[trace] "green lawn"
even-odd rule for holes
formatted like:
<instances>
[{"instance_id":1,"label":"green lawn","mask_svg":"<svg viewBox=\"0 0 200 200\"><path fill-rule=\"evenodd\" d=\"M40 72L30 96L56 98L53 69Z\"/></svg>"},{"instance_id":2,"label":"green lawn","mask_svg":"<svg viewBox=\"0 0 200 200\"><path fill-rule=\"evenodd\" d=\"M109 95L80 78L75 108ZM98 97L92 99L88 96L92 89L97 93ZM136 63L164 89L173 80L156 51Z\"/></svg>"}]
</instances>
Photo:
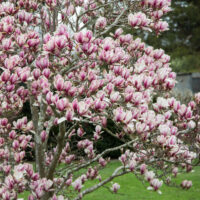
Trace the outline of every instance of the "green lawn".
<instances>
[{"instance_id":1,"label":"green lawn","mask_svg":"<svg viewBox=\"0 0 200 200\"><path fill-rule=\"evenodd\" d=\"M156 192L150 191L146 189L148 185L148 184L143 185L133 174L128 174L121 177L119 177L113 180L113 182L117 182L119 183L121 187L118 193L119 194L112 194L108 189L111 185L111 183L107 184L107 187L101 188L90 194L89 194L82 199L85 200L200 200L200 167L196 168L195 167L195 171L191 173L185 174L179 174L175 181L180 184L182 180L186 179L188 180L192 180L193 184L192 188L189 189L191 190L186 191L181 189L172 187L168 187L164 185L161 188L162 193L161 195ZM107 168L102 171L102 178L106 177L113 172L114 169L119 165L119 161L112 161ZM87 187L92 186L95 181L90 181L83 189ZM22 197L26 200L27 199L27 195L23 195L25 196L20 196Z\"/></svg>"},{"instance_id":2,"label":"green lawn","mask_svg":"<svg viewBox=\"0 0 200 200\"><path fill-rule=\"evenodd\" d=\"M161 188L162 193L161 195L156 192L150 191L146 189L148 185L148 184L143 185L133 174L128 174L121 177L116 178L113 182L117 182L119 183L121 187L118 193L119 194L111 194L108 190L107 188L101 188L96 191L93 193L89 194L82 199L85 200L138 200L200 200L200 167L196 168L194 172L183 174L178 175L176 183L181 183L181 181L185 179L194 181L193 182L193 187L189 189L191 190L186 191L178 188L172 187L168 187L164 185ZM118 164L118 163L119 162L115 161L111 163L110 162L109 168L106 168L103 172L102 177L105 177L109 175L115 168ZM106 186L111 187L111 183Z\"/></svg>"}]
</instances>

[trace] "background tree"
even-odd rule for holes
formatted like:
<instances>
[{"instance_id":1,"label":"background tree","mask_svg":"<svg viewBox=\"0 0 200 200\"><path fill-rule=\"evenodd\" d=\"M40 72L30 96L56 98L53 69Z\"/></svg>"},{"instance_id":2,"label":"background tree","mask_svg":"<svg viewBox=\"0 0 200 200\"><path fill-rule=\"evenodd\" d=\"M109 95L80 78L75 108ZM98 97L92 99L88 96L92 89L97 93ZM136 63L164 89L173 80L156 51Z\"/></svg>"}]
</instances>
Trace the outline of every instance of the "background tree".
<instances>
[{"instance_id":1,"label":"background tree","mask_svg":"<svg viewBox=\"0 0 200 200\"><path fill-rule=\"evenodd\" d=\"M148 37L146 37L146 42L149 44L158 48L162 47L172 58L172 68L177 72L198 72L200 68L200 45L199 47L200 41L200 2L197 0L183 0L179 1L175 0L172 3L172 8L173 12L170 13L166 18L169 24L170 31L164 33L158 37L154 34L148 34Z\"/></svg>"}]
</instances>

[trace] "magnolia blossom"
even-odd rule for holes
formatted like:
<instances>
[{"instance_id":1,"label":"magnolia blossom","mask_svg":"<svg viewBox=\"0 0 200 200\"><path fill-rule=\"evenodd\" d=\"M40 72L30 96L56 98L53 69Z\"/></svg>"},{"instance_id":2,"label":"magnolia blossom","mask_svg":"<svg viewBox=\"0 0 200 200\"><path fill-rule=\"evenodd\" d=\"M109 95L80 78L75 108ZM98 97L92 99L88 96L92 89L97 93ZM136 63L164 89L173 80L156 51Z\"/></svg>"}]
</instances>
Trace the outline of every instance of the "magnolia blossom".
<instances>
[{"instance_id":1,"label":"magnolia blossom","mask_svg":"<svg viewBox=\"0 0 200 200\"><path fill-rule=\"evenodd\" d=\"M151 185L156 192L162 185L163 183L163 181L159 181L158 179L153 179L151 182L150 181Z\"/></svg>"},{"instance_id":2,"label":"magnolia blossom","mask_svg":"<svg viewBox=\"0 0 200 200\"><path fill-rule=\"evenodd\" d=\"M99 17L96 22L95 27L98 29L104 29L106 27L107 23L107 21L105 17Z\"/></svg>"},{"instance_id":3,"label":"magnolia blossom","mask_svg":"<svg viewBox=\"0 0 200 200\"><path fill-rule=\"evenodd\" d=\"M150 182L155 176L155 173L152 171L147 171L146 170L145 175L146 180Z\"/></svg>"},{"instance_id":4,"label":"magnolia blossom","mask_svg":"<svg viewBox=\"0 0 200 200\"><path fill-rule=\"evenodd\" d=\"M41 137L42 142L44 142L46 139L47 135L46 131L42 131L40 135Z\"/></svg>"},{"instance_id":5,"label":"magnolia blossom","mask_svg":"<svg viewBox=\"0 0 200 200\"><path fill-rule=\"evenodd\" d=\"M172 173L174 174L175 178L178 172L178 168L176 167L174 167L172 171Z\"/></svg>"},{"instance_id":6,"label":"magnolia blossom","mask_svg":"<svg viewBox=\"0 0 200 200\"><path fill-rule=\"evenodd\" d=\"M73 182L72 183L72 187L73 185L74 189L80 192L80 191L83 186L82 187L82 183L81 179L77 179Z\"/></svg>"},{"instance_id":7,"label":"magnolia blossom","mask_svg":"<svg viewBox=\"0 0 200 200\"><path fill-rule=\"evenodd\" d=\"M114 183L111 188L111 189L114 193L118 193L116 192L120 189L120 185L118 183Z\"/></svg>"},{"instance_id":8,"label":"magnolia blossom","mask_svg":"<svg viewBox=\"0 0 200 200\"><path fill-rule=\"evenodd\" d=\"M166 22L160 21L154 24L155 31L156 30L160 32L162 32L168 30L168 23Z\"/></svg>"},{"instance_id":9,"label":"magnolia blossom","mask_svg":"<svg viewBox=\"0 0 200 200\"><path fill-rule=\"evenodd\" d=\"M128 18L128 22L132 27L136 27L140 26L143 27L148 26L148 25L150 22L150 20L148 19L144 13L140 12L133 14L129 14Z\"/></svg>"},{"instance_id":10,"label":"magnolia blossom","mask_svg":"<svg viewBox=\"0 0 200 200\"><path fill-rule=\"evenodd\" d=\"M24 175L23 172L17 171L15 171L13 175L16 181L21 181L22 180Z\"/></svg>"},{"instance_id":11,"label":"magnolia blossom","mask_svg":"<svg viewBox=\"0 0 200 200\"><path fill-rule=\"evenodd\" d=\"M184 189L189 189L192 185L192 181L185 180L181 183L181 187Z\"/></svg>"}]
</instances>

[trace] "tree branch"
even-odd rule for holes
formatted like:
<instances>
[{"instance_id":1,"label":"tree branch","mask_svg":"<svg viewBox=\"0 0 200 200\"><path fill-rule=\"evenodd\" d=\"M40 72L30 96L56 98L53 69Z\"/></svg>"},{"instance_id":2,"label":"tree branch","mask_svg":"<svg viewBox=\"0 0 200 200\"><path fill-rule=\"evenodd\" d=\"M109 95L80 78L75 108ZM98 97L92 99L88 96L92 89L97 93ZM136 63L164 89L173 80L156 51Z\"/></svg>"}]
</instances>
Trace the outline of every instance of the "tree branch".
<instances>
[{"instance_id":1,"label":"tree branch","mask_svg":"<svg viewBox=\"0 0 200 200\"><path fill-rule=\"evenodd\" d=\"M140 139L138 138L133 140L132 140L128 142L125 144L112 148L107 149L100 154L99 154L93 159L84 164L80 165L79 165L76 167L68 171L65 178L66 180L68 177L68 175L83 168L87 167L92 164L92 163L96 161L103 156L108 153L114 151L121 149L130 145ZM58 188L56 193L61 190L64 185L65 181L63 181L63 184L59 187L61 188Z\"/></svg>"},{"instance_id":2,"label":"tree branch","mask_svg":"<svg viewBox=\"0 0 200 200\"><path fill-rule=\"evenodd\" d=\"M119 167L115 170L111 176L97 184L87 189L80 193L80 195L73 199L75 200L79 200L84 196L87 194L92 192L96 190L100 187L104 185L112 180L117 177L128 173L130 172L128 171L123 170L122 172L118 173L120 170L124 169L124 166L121 166Z\"/></svg>"},{"instance_id":3,"label":"tree branch","mask_svg":"<svg viewBox=\"0 0 200 200\"><path fill-rule=\"evenodd\" d=\"M59 125L59 134L57 138L57 144L58 142L55 154L50 166L47 174L47 178L49 179L53 179L53 175L55 171L55 169L57 165L59 158L63 148L64 143L65 129L65 121L60 124Z\"/></svg>"},{"instance_id":4,"label":"tree branch","mask_svg":"<svg viewBox=\"0 0 200 200\"><path fill-rule=\"evenodd\" d=\"M33 124L35 132L35 136L34 134L35 140L35 147L36 165L36 169L39 171L40 177L44 177L45 176L44 155L44 149L43 145L41 141L40 134L43 129L43 121L45 114L45 109L44 104L41 100L40 111L36 105L35 107L35 101L34 96L31 95L30 98L30 102L32 117Z\"/></svg>"},{"instance_id":5,"label":"tree branch","mask_svg":"<svg viewBox=\"0 0 200 200\"><path fill-rule=\"evenodd\" d=\"M106 30L102 32L97 35L96 34L96 38L97 38L107 33L114 27L118 24L120 19L124 14L127 10L128 9L124 9L122 12L115 20Z\"/></svg>"}]
</instances>

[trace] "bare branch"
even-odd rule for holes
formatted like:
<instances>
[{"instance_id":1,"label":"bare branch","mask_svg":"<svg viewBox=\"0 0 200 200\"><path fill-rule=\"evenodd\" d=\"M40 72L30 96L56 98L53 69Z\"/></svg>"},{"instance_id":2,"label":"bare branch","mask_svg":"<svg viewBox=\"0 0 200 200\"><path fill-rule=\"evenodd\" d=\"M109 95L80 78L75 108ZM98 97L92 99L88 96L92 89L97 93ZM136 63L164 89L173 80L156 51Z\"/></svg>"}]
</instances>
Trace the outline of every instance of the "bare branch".
<instances>
[{"instance_id":1,"label":"bare branch","mask_svg":"<svg viewBox=\"0 0 200 200\"><path fill-rule=\"evenodd\" d=\"M58 163L59 158L63 148L64 142L65 141L64 138L73 130L76 125L75 123L66 133L65 131L66 127L65 129L65 121L63 122L59 125L59 133L57 141L58 143L57 145L56 152L49 168L49 170L47 176L50 179L52 179L57 165Z\"/></svg>"},{"instance_id":2,"label":"bare branch","mask_svg":"<svg viewBox=\"0 0 200 200\"><path fill-rule=\"evenodd\" d=\"M66 173L65 179L67 179L69 174L70 174L83 168L87 167L93 163L106 154L110 152L112 152L118 150L119 150L126 147L139 140L139 138L132 140L122 145L112 148L107 149L100 154L99 154L93 159L84 164L80 165L79 165L76 167L70 170ZM62 185L61 184L60 188L57 189L57 192L61 190L64 185L65 180Z\"/></svg>"},{"instance_id":3,"label":"bare branch","mask_svg":"<svg viewBox=\"0 0 200 200\"><path fill-rule=\"evenodd\" d=\"M120 18L124 15L127 10L128 9L124 9L122 12L115 20L106 30L96 35L96 39L97 38L107 33L114 27L119 23Z\"/></svg>"},{"instance_id":4,"label":"bare branch","mask_svg":"<svg viewBox=\"0 0 200 200\"><path fill-rule=\"evenodd\" d=\"M65 129L65 122L62 122L59 126L59 134L57 138L57 144L58 142L55 154L50 166L47 174L48 179L53 179L53 175L55 171L56 166L57 166L60 155L61 154L64 143Z\"/></svg>"},{"instance_id":5,"label":"bare branch","mask_svg":"<svg viewBox=\"0 0 200 200\"><path fill-rule=\"evenodd\" d=\"M121 176L130 172L131 171L127 171L123 170L123 171L119 173L117 173L121 170L125 168L122 166L119 167L114 171L112 175L103 181L102 181L99 183L87 189L80 193L80 195L73 199L76 200L80 200L81 198L82 197L89 193L90 193L96 190L100 187L104 185L112 180L117 177Z\"/></svg>"}]
</instances>

